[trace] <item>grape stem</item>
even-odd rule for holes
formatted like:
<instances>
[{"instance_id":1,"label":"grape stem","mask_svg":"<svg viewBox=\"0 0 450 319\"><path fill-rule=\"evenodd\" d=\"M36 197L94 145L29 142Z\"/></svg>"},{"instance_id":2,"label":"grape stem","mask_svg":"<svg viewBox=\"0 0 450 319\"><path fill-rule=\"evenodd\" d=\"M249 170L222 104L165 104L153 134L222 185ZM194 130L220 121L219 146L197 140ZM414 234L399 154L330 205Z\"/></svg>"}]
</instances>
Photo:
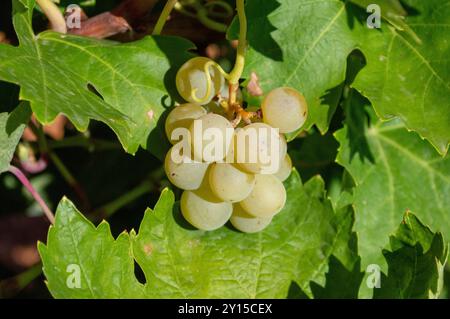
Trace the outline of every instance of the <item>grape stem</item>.
<instances>
[{"instance_id":1,"label":"grape stem","mask_svg":"<svg viewBox=\"0 0 450 319\"><path fill-rule=\"evenodd\" d=\"M247 42L246 35L247 37L247 21L246 17L244 4L244 0L236 0L236 6L238 14L240 28L239 35L239 39L235 64L232 70L229 75L228 82L229 80L230 85L234 85L238 84L243 72L245 63L245 58Z\"/></svg>"},{"instance_id":2,"label":"grape stem","mask_svg":"<svg viewBox=\"0 0 450 319\"><path fill-rule=\"evenodd\" d=\"M213 20L209 16L214 16L220 18L228 18L232 16L233 10L231 6L227 3L223 1L219 0L209 2L204 5L201 4L198 0L194 0L184 4L180 2L176 3L174 9L183 14L192 18L195 18L206 27L215 31L225 33L227 29L227 25ZM226 12L222 13L214 11L214 7L218 7L222 8Z\"/></svg>"},{"instance_id":3,"label":"grape stem","mask_svg":"<svg viewBox=\"0 0 450 319\"><path fill-rule=\"evenodd\" d=\"M203 103L206 102L211 93L212 85L211 73L209 72L211 67L215 67L224 77L229 83L229 98L228 103L223 106L229 115L234 114L240 115L233 121L233 125L238 125L242 118L247 124L254 115L252 112L246 112L236 101L237 95L237 91L239 87L239 79L241 78L245 64L245 58L247 43L247 20L245 12L244 0L236 0L236 8L238 13L239 25L240 25L239 38L235 63L234 67L230 73L226 73L216 62L212 61L204 65L204 72L206 79L207 87L205 96L199 99L196 95L197 89L193 89L191 93L193 100L199 103Z\"/></svg>"},{"instance_id":4,"label":"grape stem","mask_svg":"<svg viewBox=\"0 0 450 319\"><path fill-rule=\"evenodd\" d=\"M167 1L161 13L153 30L152 35L160 35L163 28L170 14L178 0L167 0Z\"/></svg>"},{"instance_id":5,"label":"grape stem","mask_svg":"<svg viewBox=\"0 0 450 319\"><path fill-rule=\"evenodd\" d=\"M54 215L45 202L36 190L22 171L18 168L12 165L10 165L9 170L9 172L13 174L23 185L30 193L35 200L39 204L48 220L49 220L51 224L54 224L55 220L55 219Z\"/></svg>"},{"instance_id":6,"label":"grape stem","mask_svg":"<svg viewBox=\"0 0 450 319\"><path fill-rule=\"evenodd\" d=\"M229 18L233 16L233 8L227 2L220 0L213 0L206 3L204 7L208 9L208 15L213 16L221 18ZM222 13L221 13L214 11L214 7L218 7L223 9L226 12Z\"/></svg>"},{"instance_id":7,"label":"grape stem","mask_svg":"<svg viewBox=\"0 0 450 319\"><path fill-rule=\"evenodd\" d=\"M50 0L36 0L37 3L43 12L50 22L52 30L61 33L67 33L67 28L65 19L63 15L59 9L56 4L55 4Z\"/></svg>"}]
</instances>

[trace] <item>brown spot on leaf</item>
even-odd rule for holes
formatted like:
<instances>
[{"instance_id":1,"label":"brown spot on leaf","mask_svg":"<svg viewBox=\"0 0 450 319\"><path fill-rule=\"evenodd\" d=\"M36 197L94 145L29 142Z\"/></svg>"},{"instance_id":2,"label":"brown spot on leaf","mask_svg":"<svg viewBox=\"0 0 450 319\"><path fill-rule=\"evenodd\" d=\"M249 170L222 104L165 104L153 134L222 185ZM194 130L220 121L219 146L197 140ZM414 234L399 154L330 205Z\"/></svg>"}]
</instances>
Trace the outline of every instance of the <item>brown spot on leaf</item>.
<instances>
[{"instance_id":1,"label":"brown spot on leaf","mask_svg":"<svg viewBox=\"0 0 450 319\"><path fill-rule=\"evenodd\" d=\"M153 247L151 243L147 243L149 244L145 244L143 248L144 251L147 256L148 256L152 253L153 249Z\"/></svg>"}]
</instances>

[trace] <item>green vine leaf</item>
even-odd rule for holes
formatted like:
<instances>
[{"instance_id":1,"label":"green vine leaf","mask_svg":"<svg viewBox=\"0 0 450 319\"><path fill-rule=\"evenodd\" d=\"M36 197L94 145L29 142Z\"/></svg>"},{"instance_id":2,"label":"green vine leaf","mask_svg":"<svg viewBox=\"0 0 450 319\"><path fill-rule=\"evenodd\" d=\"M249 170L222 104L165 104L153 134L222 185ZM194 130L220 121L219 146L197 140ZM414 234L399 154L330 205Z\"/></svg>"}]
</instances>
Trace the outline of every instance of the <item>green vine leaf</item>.
<instances>
[{"instance_id":1,"label":"green vine leaf","mask_svg":"<svg viewBox=\"0 0 450 319\"><path fill-rule=\"evenodd\" d=\"M116 241L112 237L107 223L103 222L96 228L78 212L66 198L62 200L57 210L55 226L50 228L46 246L39 242L39 248L49 289L53 296L59 298L117 297L158 298L281 298L286 296L293 282L311 297L310 281L323 285L331 256L347 269L352 270L355 264L355 253L348 241L352 236L353 213L348 206L334 212L330 202L325 197L323 180L316 177L303 186L296 171L286 183L288 194L287 206L274 219L273 223L263 232L255 234L243 234L228 227L212 232L193 230L183 221L171 191L164 191L154 209L146 211L138 233L122 233ZM72 289L67 286L67 281L73 284L70 269L79 269L80 288ZM146 284L139 283L134 274L134 259L145 274Z\"/></svg>"},{"instance_id":2,"label":"green vine leaf","mask_svg":"<svg viewBox=\"0 0 450 319\"><path fill-rule=\"evenodd\" d=\"M28 103L21 103L15 110L10 113L0 113L0 174L8 170L11 161L18 143L29 120L31 113Z\"/></svg>"},{"instance_id":3,"label":"green vine leaf","mask_svg":"<svg viewBox=\"0 0 450 319\"><path fill-rule=\"evenodd\" d=\"M393 26L398 30L407 32L417 43L421 43L420 39L417 36L414 32L405 21L405 17L408 15L406 11L399 0L377 0L376 2L372 0L350 0L350 2L354 3L366 10L371 4L375 4L379 6L381 13L382 18L389 22Z\"/></svg>"},{"instance_id":4,"label":"green vine leaf","mask_svg":"<svg viewBox=\"0 0 450 319\"><path fill-rule=\"evenodd\" d=\"M398 31L384 23L379 31L365 32L361 39L361 49L367 58L367 65L358 75L353 86L371 101L378 115L383 119L398 117L404 121L408 129L415 130L423 137L430 141L441 154L446 154L450 140L450 65L447 60L450 55L450 47L448 43L450 8L448 2L437 0L424 1L418 0L409 0L405 2L414 13L407 17L406 22L421 40L420 45L406 33Z\"/></svg>"},{"instance_id":5,"label":"green vine leaf","mask_svg":"<svg viewBox=\"0 0 450 319\"><path fill-rule=\"evenodd\" d=\"M364 273L360 268L360 258L358 254L358 245L356 232L352 232L354 224L354 216L353 211L347 210L340 210L336 216L336 223L337 233L335 251L341 251L346 257L340 257L340 260L334 256L330 256L328 270L326 277L325 284L323 287L315 283L311 283L311 288L314 298L321 299L357 299ZM347 260L344 265L341 260ZM334 253L338 256L340 254Z\"/></svg>"},{"instance_id":6,"label":"green vine leaf","mask_svg":"<svg viewBox=\"0 0 450 319\"><path fill-rule=\"evenodd\" d=\"M398 221L406 210L418 211L418 217L432 228L445 233L450 233L450 217L447 210L450 205L450 160L449 156L442 158L434 150L430 144L420 138L416 133L407 131L401 121L397 119L386 123L379 121L371 108L367 105L367 101L353 90L350 97L351 102L346 109L347 120L345 126L335 134L340 146L337 158L337 162L346 168L353 178L356 185L354 189L353 199L356 216L355 229L359 234L359 253L361 254L363 267L369 264L376 264L385 265L380 254L380 249L386 247L388 235L394 232ZM367 117L369 113L369 122Z\"/></svg>"},{"instance_id":7,"label":"green vine leaf","mask_svg":"<svg viewBox=\"0 0 450 319\"><path fill-rule=\"evenodd\" d=\"M349 19L345 3L341 1L331 0L320 1L300 0L269 1L263 0L247 0L246 11L249 25L248 32L249 49L247 55L244 76L248 77L250 73L254 71L260 79L259 83L265 93L277 87L288 86L295 88L304 94L309 106L309 116L304 128L308 128L315 124L321 132L325 133L337 106L336 94L340 97L341 85L345 77L347 55L357 46L356 39L348 23ZM235 20L228 33L229 38L237 38L238 24Z\"/></svg>"},{"instance_id":8,"label":"green vine leaf","mask_svg":"<svg viewBox=\"0 0 450 319\"><path fill-rule=\"evenodd\" d=\"M420 222L414 214L406 213L403 222L397 231L390 239L391 251L385 250L383 252L388 264L388 275L382 275L379 289L374 289L374 298L394 299L417 299L438 298L443 288L444 266L446 263L448 255L448 246L441 233L434 233Z\"/></svg>"},{"instance_id":9,"label":"green vine leaf","mask_svg":"<svg viewBox=\"0 0 450 319\"><path fill-rule=\"evenodd\" d=\"M80 131L86 130L90 119L98 120L105 123L114 130L126 151L134 154L140 145L145 148L162 148L159 128L155 130L161 114L173 103L164 83L174 81L174 73L180 65L192 56L188 51L193 48L193 43L180 38L155 36L147 37L133 43L123 44L55 33L48 31L35 35L32 28L32 15L35 2L31 0L14 0L13 21L20 45L16 47L0 44L0 79L21 85L20 99L29 101L37 119L43 123L49 123L60 113L65 114ZM156 155L163 151L151 149ZM170 92L172 96L176 96L175 92Z\"/></svg>"}]
</instances>

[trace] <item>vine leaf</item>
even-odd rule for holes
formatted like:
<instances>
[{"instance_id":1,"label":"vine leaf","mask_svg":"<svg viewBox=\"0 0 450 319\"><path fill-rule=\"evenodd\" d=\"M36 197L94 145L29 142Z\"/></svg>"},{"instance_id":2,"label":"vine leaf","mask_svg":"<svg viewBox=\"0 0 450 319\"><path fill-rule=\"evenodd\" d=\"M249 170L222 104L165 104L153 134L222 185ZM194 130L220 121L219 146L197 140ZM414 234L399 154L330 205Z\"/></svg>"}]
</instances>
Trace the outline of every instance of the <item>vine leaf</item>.
<instances>
[{"instance_id":1,"label":"vine leaf","mask_svg":"<svg viewBox=\"0 0 450 319\"><path fill-rule=\"evenodd\" d=\"M420 222L415 215L408 212L405 216L403 222L397 231L390 239L391 251L385 250L383 252L388 264L388 275L382 275L379 289L374 289L374 298L395 299L415 299L438 298L442 290L443 285L444 269L448 255L448 246L441 233L434 233Z\"/></svg>"},{"instance_id":2,"label":"vine leaf","mask_svg":"<svg viewBox=\"0 0 450 319\"><path fill-rule=\"evenodd\" d=\"M149 142L155 141L153 148L162 147L158 131L154 131L160 116L171 103L165 83L172 83L174 70L192 55L187 51L193 48L193 44L186 40L173 37L146 37L139 41L126 44L119 44L114 42L60 34L48 31L35 35L33 31L31 18L35 3L31 0L14 0L13 5L13 21L20 44L17 48L9 45L0 45L0 79L21 85L20 99L29 101L38 120L43 123L49 123L60 113L65 114L79 130L86 130L90 119L101 121L113 129L127 152L135 153L140 145L147 149Z\"/></svg>"},{"instance_id":3,"label":"vine leaf","mask_svg":"<svg viewBox=\"0 0 450 319\"><path fill-rule=\"evenodd\" d=\"M373 111L356 91L352 91L352 101L346 109L346 123L343 129L339 130L335 135L340 144L337 162L346 168L353 178L355 183L353 198L356 217L355 230L360 234L359 241L359 252L362 258L362 265L375 264L385 265L379 253L387 244L388 235L394 232L397 220L401 218L402 213L408 210L419 212L418 217L433 228L446 234L450 234L450 217L447 210L450 205L450 160L449 156L442 158L433 149L430 144L420 138L416 133L407 131L401 121L397 119L384 123L378 120Z\"/></svg>"},{"instance_id":4,"label":"vine leaf","mask_svg":"<svg viewBox=\"0 0 450 319\"><path fill-rule=\"evenodd\" d=\"M310 281L323 286L331 255L349 270L354 269L355 255L348 242L353 222L353 214L349 205L334 212L330 202L325 197L323 181L316 176L303 186L295 171L286 183L288 195L288 203L265 231L255 234L243 234L227 226L213 232L195 231L183 221L172 191L164 190L154 209L146 211L138 232L122 233L116 241L112 237L107 223L103 222L96 228L80 214L66 198L62 200L57 210L55 226L50 228L46 245L39 243L39 248L49 289L53 296L58 298L119 297L173 298L280 298L287 296L292 281L311 297ZM67 281L71 282L73 273L66 271L79 268L80 289L72 289L67 286ZM146 284L139 283L134 274L134 259L144 272Z\"/></svg>"},{"instance_id":5,"label":"vine leaf","mask_svg":"<svg viewBox=\"0 0 450 319\"><path fill-rule=\"evenodd\" d=\"M31 112L28 103L21 103L10 113L0 113L0 174L8 170L9 166L14 154L14 152L19 142L28 121L31 115Z\"/></svg>"},{"instance_id":6,"label":"vine leaf","mask_svg":"<svg viewBox=\"0 0 450 319\"><path fill-rule=\"evenodd\" d=\"M384 23L379 31L371 32L365 32L361 39L361 49L367 58L367 65L358 75L353 86L371 101L378 115L383 119L398 117L404 121L408 129L415 130L423 137L430 141L441 154L446 154L450 140L450 65L447 60L450 55L450 47L448 43L450 8L447 2L436 0L425 1L415 0L404 1L413 13L405 19L407 23L422 41L420 45L406 33L398 31Z\"/></svg>"},{"instance_id":7,"label":"vine leaf","mask_svg":"<svg viewBox=\"0 0 450 319\"><path fill-rule=\"evenodd\" d=\"M315 282L311 283L311 288L314 298L321 299L357 299L364 273L360 268L360 258L358 254L358 245L356 232L352 232L354 221L354 216L353 211L344 210L337 213L336 217L337 237L335 251L340 251L346 255L346 258L340 257L340 259L334 256L330 256L328 270L326 277L325 284L323 287ZM344 265L341 260L347 260ZM335 253L337 257L340 254Z\"/></svg>"},{"instance_id":8,"label":"vine leaf","mask_svg":"<svg viewBox=\"0 0 450 319\"><path fill-rule=\"evenodd\" d=\"M353 3L367 10L371 4L375 4L379 6L381 12L382 18L389 22L393 26L398 30L407 32L416 42L420 44L422 42L406 22L404 18L408 15L406 11L399 0L378 0L375 2L372 0L349 0Z\"/></svg>"},{"instance_id":9,"label":"vine leaf","mask_svg":"<svg viewBox=\"0 0 450 319\"><path fill-rule=\"evenodd\" d=\"M273 0L247 0L246 11L249 25L248 30L248 38L249 46L244 73L244 77L249 77L250 73L254 72L259 76L261 86L265 93L277 87L288 86L295 88L304 94L309 106L309 113L308 120L304 127L308 128L315 124L322 133L326 132L332 116L336 110L337 102L332 96L335 92L339 93L339 88L345 77L347 55L357 46L356 39L348 23L348 14L344 2L332 0L322 1L298 0L285 0L280 2ZM228 33L229 38L237 38L238 24L235 20Z\"/></svg>"}]
</instances>

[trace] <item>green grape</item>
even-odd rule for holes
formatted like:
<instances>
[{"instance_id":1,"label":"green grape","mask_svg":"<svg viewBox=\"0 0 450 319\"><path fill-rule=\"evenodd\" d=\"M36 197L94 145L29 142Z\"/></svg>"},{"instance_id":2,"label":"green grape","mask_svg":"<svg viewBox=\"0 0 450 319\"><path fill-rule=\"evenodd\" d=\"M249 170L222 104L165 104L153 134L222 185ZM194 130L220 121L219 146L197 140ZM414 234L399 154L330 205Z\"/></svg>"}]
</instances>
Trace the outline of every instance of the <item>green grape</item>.
<instances>
[{"instance_id":1,"label":"green grape","mask_svg":"<svg viewBox=\"0 0 450 319\"><path fill-rule=\"evenodd\" d=\"M290 157L287 153L285 157L280 164L280 168L279 169L274 175L276 177L282 182L286 180L290 175L292 171L292 162Z\"/></svg>"},{"instance_id":2,"label":"green grape","mask_svg":"<svg viewBox=\"0 0 450 319\"><path fill-rule=\"evenodd\" d=\"M175 185L175 186L184 190L195 190L200 187L206 173L207 169L209 165L207 163L199 162L194 162L189 158L185 156L180 156L174 162L175 155L173 146L166 155L165 159L164 168L167 176L171 183Z\"/></svg>"},{"instance_id":3,"label":"green grape","mask_svg":"<svg viewBox=\"0 0 450 319\"><path fill-rule=\"evenodd\" d=\"M214 162L223 160L229 151L232 140L233 140L234 130L230 122L222 116L213 113L209 113L196 120L194 120L189 129L194 157L197 161ZM209 137L208 134L212 134Z\"/></svg>"},{"instance_id":4,"label":"green grape","mask_svg":"<svg viewBox=\"0 0 450 319\"><path fill-rule=\"evenodd\" d=\"M184 128L188 129L191 124L193 120L197 119L207 113L205 109L201 106L197 104L191 103L186 103L176 107L171 111L167 117L165 124L165 131L168 138L171 143L174 144L177 142L177 139L172 139L171 136L173 131L177 128Z\"/></svg>"},{"instance_id":5,"label":"green grape","mask_svg":"<svg viewBox=\"0 0 450 319\"><path fill-rule=\"evenodd\" d=\"M208 104L221 89L225 80L223 76L216 67L210 66L209 68L209 72L211 76L211 89L209 95L206 97L207 89L207 80L205 72L205 64L212 61L211 59L203 57L195 57L184 63L177 73L176 78L176 86L179 93L186 101L195 103L198 102L202 104ZM202 101L195 101L192 95L194 93L197 98Z\"/></svg>"},{"instance_id":6,"label":"green grape","mask_svg":"<svg viewBox=\"0 0 450 319\"><path fill-rule=\"evenodd\" d=\"M290 133L300 128L305 123L308 113L308 109L306 101L302 94L294 89L286 87L283 87L272 90L264 99L261 106L264 122L274 127L278 127L281 133Z\"/></svg>"},{"instance_id":7,"label":"green grape","mask_svg":"<svg viewBox=\"0 0 450 319\"><path fill-rule=\"evenodd\" d=\"M220 201L211 191L207 182L207 178L199 189L195 191L184 191L181 197L180 204L182 215L189 223L200 230L211 231L220 228L228 221L231 216L233 208L232 203Z\"/></svg>"},{"instance_id":8,"label":"green grape","mask_svg":"<svg viewBox=\"0 0 450 319\"><path fill-rule=\"evenodd\" d=\"M241 207L249 214L255 217L263 217L265 218L270 217L276 214L284 207L286 200L286 192L284 186L281 181L276 178L274 175L256 175L255 185L251 193L247 198L240 202Z\"/></svg>"},{"instance_id":9,"label":"green grape","mask_svg":"<svg viewBox=\"0 0 450 319\"><path fill-rule=\"evenodd\" d=\"M255 217L245 212L239 204L235 204L233 209L233 213L230 219L231 224L238 230L245 233L255 233L263 230L270 224L272 220L272 216L268 217Z\"/></svg>"},{"instance_id":10,"label":"green grape","mask_svg":"<svg viewBox=\"0 0 450 319\"><path fill-rule=\"evenodd\" d=\"M284 136L278 134L275 129L264 123L253 123L236 131L235 142L235 154L238 165L247 172L256 174L263 173L268 173L272 174L278 171L280 163L287 153L287 144Z\"/></svg>"},{"instance_id":11,"label":"green grape","mask_svg":"<svg viewBox=\"0 0 450 319\"><path fill-rule=\"evenodd\" d=\"M216 163L211 166L209 173L209 182L212 192L219 198L224 201L233 202L238 202L246 198L252 190L255 183L255 176L252 174L248 174L235 167L234 165L225 163Z\"/></svg>"}]
</instances>

